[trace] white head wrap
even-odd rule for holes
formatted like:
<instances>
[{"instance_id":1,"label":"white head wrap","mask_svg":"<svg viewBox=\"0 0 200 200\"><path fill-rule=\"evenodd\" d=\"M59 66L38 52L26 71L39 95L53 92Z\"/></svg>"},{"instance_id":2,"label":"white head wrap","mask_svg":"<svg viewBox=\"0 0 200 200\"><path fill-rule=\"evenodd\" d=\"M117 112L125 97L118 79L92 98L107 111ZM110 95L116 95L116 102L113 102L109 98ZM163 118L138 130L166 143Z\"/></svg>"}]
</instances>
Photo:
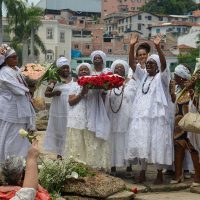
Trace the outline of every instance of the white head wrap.
<instances>
[{"instance_id":1,"label":"white head wrap","mask_svg":"<svg viewBox=\"0 0 200 200\"><path fill-rule=\"evenodd\" d=\"M10 49L10 50L6 52L5 57L5 59L10 57L12 55L16 53L17 52L13 49Z\"/></svg>"},{"instance_id":2,"label":"white head wrap","mask_svg":"<svg viewBox=\"0 0 200 200\"><path fill-rule=\"evenodd\" d=\"M79 71L82 66L85 66L89 69L90 73L91 76L92 72L92 68L90 64L88 63L82 63L78 65L76 69L76 73L78 76L79 72Z\"/></svg>"},{"instance_id":3,"label":"white head wrap","mask_svg":"<svg viewBox=\"0 0 200 200\"><path fill-rule=\"evenodd\" d=\"M153 59L157 64L159 71L161 68L161 64L159 56L156 54L152 54L152 55L148 57L147 61L150 61L148 60Z\"/></svg>"},{"instance_id":4,"label":"white head wrap","mask_svg":"<svg viewBox=\"0 0 200 200\"><path fill-rule=\"evenodd\" d=\"M176 66L175 71L174 73L182 78L189 80L191 78L191 74L187 67L183 66L185 65L179 64L181 65Z\"/></svg>"},{"instance_id":5,"label":"white head wrap","mask_svg":"<svg viewBox=\"0 0 200 200\"><path fill-rule=\"evenodd\" d=\"M64 57L61 57L57 59L56 64L57 67L61 67L65 65L70 66L69 60L68 59Z\"/></svg>"},{"instance_id":6,"label":"white head wrap","mask_svg":"<svg viewBox=\"0 0 200 200\"><path fill-rule=\"evenodd\" d=\"M111 70L114 74L115 67L119 64L123 65L125 70L125 76L127 76L128 75L129 67L128 63L126 61L119 59L117 60L116 60L112 63L111 68Z\"/></svg>"},{"instance_id":7,"label":"white head wrap","mask_svg":"<svg viewBox=\"0 0 200 200\"><path fill-rule=\"evenodd\" d=\"M2 44L0 48L4 51L2 52L4 53L0 54L0 65L4 63L6 58L10 57L12 54L16 53L14 49L10 49L12 48L6 44Z\"/></svg>"},{"instance_id":8,"label":"white head wrap","mask_svg":"<svg viewBox=\"0 0 200 200\"><path fill-rule=\"evenodd\" d=\"M104 66L106 63L106 55L103 51L97 50L98 51L94 51L92 52L90 58L91 56L91 60L93 64L94 58L96 55L100 55L103 60Z\"/></svg>"}]
</instances>

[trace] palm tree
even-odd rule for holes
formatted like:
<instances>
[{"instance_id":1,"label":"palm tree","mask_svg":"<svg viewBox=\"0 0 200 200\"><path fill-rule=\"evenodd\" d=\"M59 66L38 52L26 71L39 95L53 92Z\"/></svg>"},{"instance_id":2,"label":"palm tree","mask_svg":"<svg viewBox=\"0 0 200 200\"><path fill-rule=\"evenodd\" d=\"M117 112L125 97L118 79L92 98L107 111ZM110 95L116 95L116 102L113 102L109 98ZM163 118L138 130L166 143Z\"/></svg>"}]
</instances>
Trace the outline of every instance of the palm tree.
<instances>
[{"instance_id":1,"label":"palm tree","mask_svg":"<svg viewBox=\"0 0 200 200\"><path fill-rule=\"evenodd\" d=\"M2 20L3 16L2 11L3 4L4 4L7 10L7 15L11 17L14 16L15 16L16 20L17 20L18 17L20 17L21 13L19 13L18 12L19 16L16 15L18 13L15 11L19 10L17 9L23 10L24 6L25 8L25 2L28 0L0 0L0 45L3 41L3 25Z\"/></svg>"},{"instance_id":2,"label":"palm tree","mask_svg":"<svg viewBox=\"0 0 200 200\"><path fill-rule=\"evenodd\" d=\"M14 33L13 43L14 41L15 45L17 43L21 43L22 45L22 56L23 64L28 62L30 45L31 45L31 39L34 40L34 45L30 51L34 51L33 55L37 55L39 51L38 48L40 49L42 53L46 53L46 49L43 43L37 34L35 33L41 25L42 24L41 19L42 19L43 11L41 8L35 7L31 6L33 7L26 7L21 10L20 9L16 12L20 12L21 14L15 17L10 18L9 21L9 26L8 31ZM33 40L32 43L33 45Z\"/></svg>"}]
</instances>

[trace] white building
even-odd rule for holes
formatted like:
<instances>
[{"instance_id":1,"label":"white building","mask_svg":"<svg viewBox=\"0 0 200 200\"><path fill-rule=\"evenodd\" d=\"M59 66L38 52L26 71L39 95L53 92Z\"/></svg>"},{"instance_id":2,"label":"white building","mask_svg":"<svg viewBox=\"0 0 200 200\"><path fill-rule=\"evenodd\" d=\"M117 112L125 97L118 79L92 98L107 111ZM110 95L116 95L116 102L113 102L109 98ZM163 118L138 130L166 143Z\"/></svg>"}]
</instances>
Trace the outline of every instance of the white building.
<instances>
[{"instance_id":1,"label":"white building","mask_svg":"<svg viewBox=\"0 0 200 200\"><path fill-rule=\"evenodd\" d=\"M60 57L63 56L67 57L70 61L71 57L71 41L72 33L71 26L67 25L60 20L49 19L46 19L42 20L42 26L39 28L38 33L47 50L47 54L45 55L41 53L39 58L39 62L41 63L48 62L50 63L54 61Z\"/></svg>"},{"instance_id":2,"label":"white building","mask_svg":"<svg viewBox=\"0 0 200 200\"><path fill-rule=\"evenodd\" d=\"M190 30L188 34L180 36L179 38L178 36L178 46L183 45L189 46L195 48L197 47L197 41L199 41L199 37L198 36L200 33L200 26L193 26Z\"/></svg>"},{"instance_id":3,"label":"white building","mask_svg":"<svg viewBox=\"0 0 200 200\"><path fill-rule=\"evenodd\" d=\"M158 34L159 33L160 33L164 35L168 34L169 33L174 33L178 35L186 34L189 33L190 28L194 25L196 25L190 22L173 21L171 22L170 22L154 25L148 28L151 30L151 36L154 36Z\"/></svg>"}]
</instances>

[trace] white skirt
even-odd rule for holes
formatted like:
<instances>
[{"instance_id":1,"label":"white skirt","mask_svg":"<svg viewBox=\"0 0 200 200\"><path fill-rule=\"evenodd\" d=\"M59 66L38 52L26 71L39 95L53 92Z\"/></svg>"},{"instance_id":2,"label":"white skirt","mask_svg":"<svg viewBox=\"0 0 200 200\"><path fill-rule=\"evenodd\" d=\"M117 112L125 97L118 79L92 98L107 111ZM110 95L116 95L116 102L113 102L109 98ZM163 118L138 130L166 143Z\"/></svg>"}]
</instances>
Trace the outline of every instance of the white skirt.
<instances>
[{"instance_id":1,"label":"white skirt","mask_svg":"<svg viewBox=\"0 0 200 200\"><path fill-rule=\"evenodd\" d=\"M122 167L126 165L125 158L127 143L127 139L126 133L122 132L124 133L111 133L111 145L112 149L111 156L111 166L120 167Z\"/></svg>"},{"instance_id":2,"label":"white skirt","mask_svg":"<svg viewBox=\"0 0 200 200\"><path fill-rule=\"evenodd\" d=\"M75 158L83 162L84 162L90 166L98 169L102 168L106 170L110 169L110 154L108 142L99 138L96 137L94 132L93 132L86 130L81 130L72 128L68 128L67 133L67 143L66 147L67 157L73 156Z\"/></svg>"},{"instance_id":3,"label":"white skirt","mask_svg":"<svg viewBox=\"0 0 200 200\"><path fill-rule=\"evenodd\" d=\"M168 165L172 165L173 159L173 143L170 125L164 118L165 117L161 117L159 118L154 118L152 119L148 118L136 119L132 120L131 124L130 124L128 140L128 145L127 160L131 160L135 158L144 159L149 163L158 164Z\"/></svg>"},{"instance_id":4,"label":"white skirt","mask_svg":"<svg viewBox=\"0 0 200 200\"><path fill-rule=\"evenodd\" d=\"M49 152L55 153L62 156L64 155L66 139L66 132L67 128L66 127L67 121L67 117L60 117L50 116L49 118L48 125L44 141L44 149Z\"/></svg>"},{"instance_id":5,"label":"white skirt","mask_svg":"<svg viewBox=\"0 0 200 200\"><path fill-rule=\"evenodd\" d=\"M27 156L27 154L30 144L27 138L22 138L19 134L19 130L21 129L25 129L26 131L27 125L28 124L22 124L12 123L1 120L0 121L0 131L1 129L0 138L0 161L4 161L8 156L12 156L25 157Z\"/></svg>"}]
</instances>

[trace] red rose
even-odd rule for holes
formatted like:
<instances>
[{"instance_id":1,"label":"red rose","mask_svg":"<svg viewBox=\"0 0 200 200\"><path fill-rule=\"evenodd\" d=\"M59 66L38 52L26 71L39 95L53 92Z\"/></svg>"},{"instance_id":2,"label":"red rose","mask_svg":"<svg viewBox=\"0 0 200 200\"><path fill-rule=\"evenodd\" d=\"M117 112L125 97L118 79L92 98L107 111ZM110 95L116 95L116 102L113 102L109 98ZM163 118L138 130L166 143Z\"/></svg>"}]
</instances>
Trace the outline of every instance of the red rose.
<instances>
[{"instance_id":1,"label":"red rose","mask_svg":"<svg viewBox=\"0 0 200 200\"><path fill-rule=\"evenodd\" d=\"M133 187L132 189L131 187L131 192L133 192L135 194L139 193L138 192L138 191L137 187Z\"/></svg>"}]
</instances>

